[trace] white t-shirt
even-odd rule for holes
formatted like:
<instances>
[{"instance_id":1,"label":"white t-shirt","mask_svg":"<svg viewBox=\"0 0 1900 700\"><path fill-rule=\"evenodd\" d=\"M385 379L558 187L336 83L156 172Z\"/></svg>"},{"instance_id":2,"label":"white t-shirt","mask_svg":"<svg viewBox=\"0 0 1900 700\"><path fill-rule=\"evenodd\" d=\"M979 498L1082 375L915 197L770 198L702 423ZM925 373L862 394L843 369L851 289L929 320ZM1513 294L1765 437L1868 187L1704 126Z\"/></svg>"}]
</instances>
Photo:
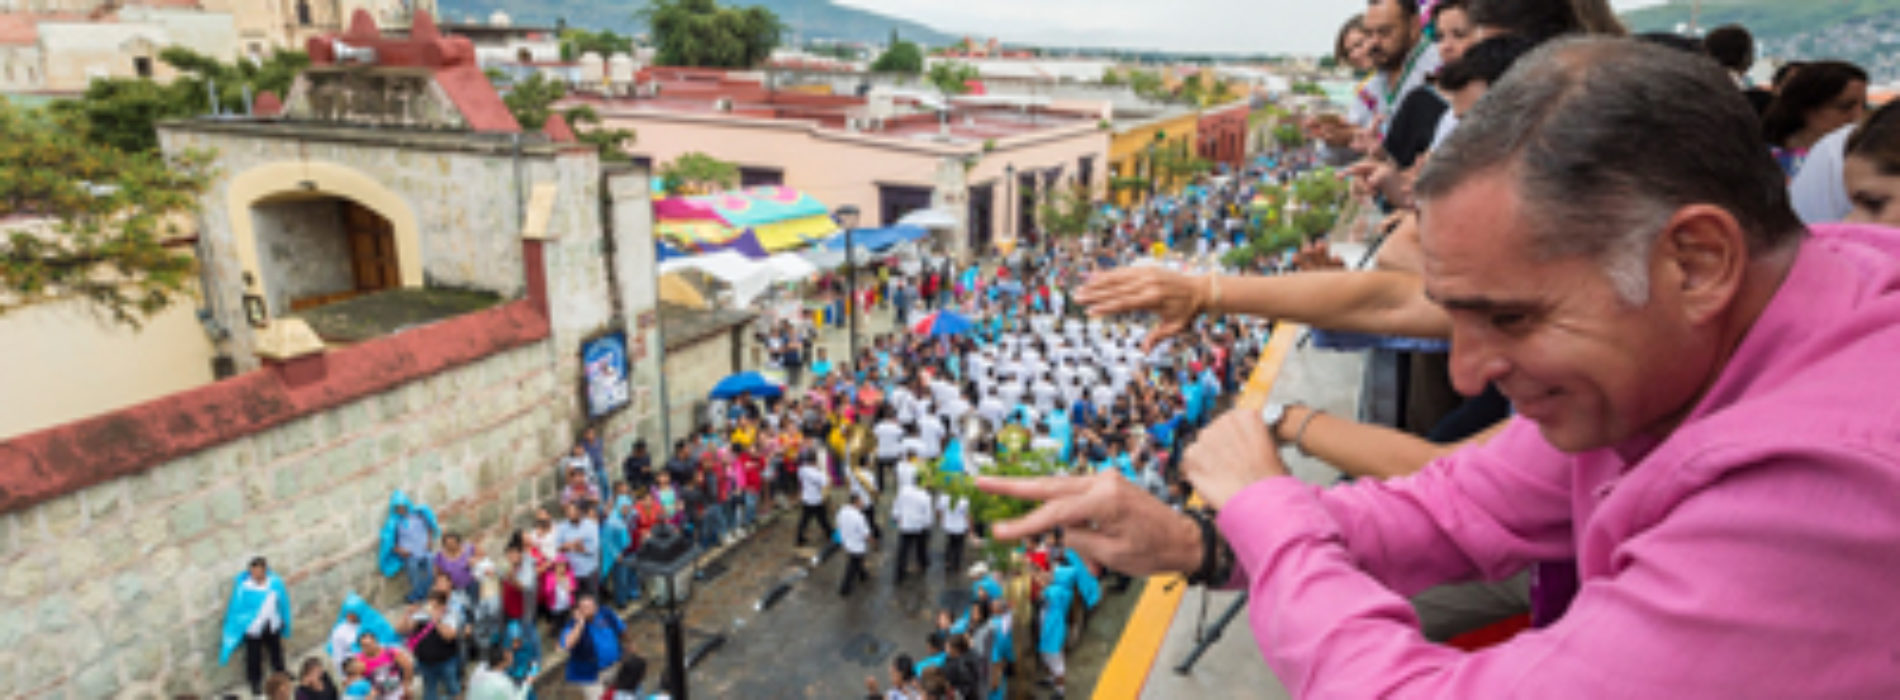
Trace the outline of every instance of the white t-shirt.
<instances>
[{"instance_id":1,"label":"white t-shirt","mask_svg":"<svg viewBox=\"0 0 1900 700\"><path fill-rule=\"evenodd\" d=\"M893 502L893 515L901 532L912 533L922 532L930 527L933 514L933 508L928 494L920 488L913 485L905 485L900 488Z\"/></svg>"},{"instance_id":2,"label":"white t-shirt","mask_svg":"<svg viewBox=\"0 0 1900 700\"><path fill-rule=\"evenodd\" d=\"M850 554L862 555L866 552L870 533L868 523L860 510L848 503L838 509L836 516L837 530L843 548Z\"/></svg>"},{"instance_id":3,"label":"white t-shirt","mask_svg":"<svg viewBox=\"0 0 1900 700\"><path fill-rule=\"evenodd\" d=\"M937 511L941 519L941 525L944 532L953 535L966 534L969 530L969 504L967 499L959 498L954 499L948 494L942 494L937 497Z\"/></svg>"},{"instance_id":4,"label":"white t-shirt","mask_svg":"<svg viewBox=\"0 0 1900 700\"><path fill-rule=\"evenodd\" d=\"M907 432L892 419L880 420L874 427L872 431L877 440L877 445L875 456L879 459L897 459L903 455L902 441Z\"/></svg>"},{"instance_id":5,"label":"white t-shirt","mask_svg":"<svg viewBox=\"0 0 1900 700\"><path fill-rule=\"evenodd\" d=\"M1845 184L1843 172L1846 142L1855 130L1855 125L1850 124L1834 131L1823 137L1811 148L1805 161L1789 184L1789 191L1794 209L1804 224L1812 225L1842 221L1853 209Z\"/></svg>"},{"instance_id":6,"label":"white t-shirt","mask_svg":"<svg viewBox=\"0 0 1900 700\"><path fill-rule=\"evenodd\" d=\"M261 584L247 576L240 585L250 591L262 591L266 594L261 603L260 608L246 632L248 636L257 637L264 636L266 630L282 630L283 623L278 613L277 594L268 584L268 580Z\"/></svg>"},{"instance_id":7,"label":"white t-shirt","mask_svg":"<svg viewBox=\"0 0 1900 700\"><path fill-rule=\"evenodd\" d=\"M824 502L824 490L828 484L828 477L823 469L814 464L805 464L798 469L798 473L801 490L801 502L807 505L818 505Z\"/></svg>"}]
</instances>

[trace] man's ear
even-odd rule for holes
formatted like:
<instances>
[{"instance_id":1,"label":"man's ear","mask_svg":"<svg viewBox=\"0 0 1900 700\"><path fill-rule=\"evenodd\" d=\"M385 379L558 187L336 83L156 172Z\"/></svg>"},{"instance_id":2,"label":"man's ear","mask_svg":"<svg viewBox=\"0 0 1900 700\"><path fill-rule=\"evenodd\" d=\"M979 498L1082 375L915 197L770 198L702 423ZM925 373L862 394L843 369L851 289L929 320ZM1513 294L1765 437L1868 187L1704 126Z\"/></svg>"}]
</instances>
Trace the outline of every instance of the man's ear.
<instances>
[{"instance_id":1,"label":"man's ear","mask_svg":"<svg viewBox=\"0 0 1900 700\"><path fill-rule=\"evenodd\" d=\"M1749 259L1747 236L1738 220L1726 210L1710 205L1691 205L1680 210L1671 218L1659 241L1660 263L1665 267L1665 277L1656 278L1657 283L1675 285L1682 315L1692 323L1703 323L1723 312L1732 302L1741 285Z\"/></svg>"}]
</instances>

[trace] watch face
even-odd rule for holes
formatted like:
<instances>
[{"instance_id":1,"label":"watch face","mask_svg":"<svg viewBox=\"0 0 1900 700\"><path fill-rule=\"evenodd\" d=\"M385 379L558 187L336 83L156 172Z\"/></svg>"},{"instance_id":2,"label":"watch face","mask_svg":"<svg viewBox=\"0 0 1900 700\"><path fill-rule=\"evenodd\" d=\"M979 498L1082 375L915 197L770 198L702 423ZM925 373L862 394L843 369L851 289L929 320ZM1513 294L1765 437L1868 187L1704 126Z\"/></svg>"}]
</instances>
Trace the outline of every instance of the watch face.
<instances>
[{"instance_id":1,"label":"watch face","mask_svg":"<svg viewBox=\"0 0 1900 700\"><path fill-rule=\"evenodd\" d=\"M1270 430L1277 427L1280 422L1284 419L1286 408L1285 404L1275 403L1269 403L1262 409L1261 416L1265 424Z\"/></svg>"}]
</instances>

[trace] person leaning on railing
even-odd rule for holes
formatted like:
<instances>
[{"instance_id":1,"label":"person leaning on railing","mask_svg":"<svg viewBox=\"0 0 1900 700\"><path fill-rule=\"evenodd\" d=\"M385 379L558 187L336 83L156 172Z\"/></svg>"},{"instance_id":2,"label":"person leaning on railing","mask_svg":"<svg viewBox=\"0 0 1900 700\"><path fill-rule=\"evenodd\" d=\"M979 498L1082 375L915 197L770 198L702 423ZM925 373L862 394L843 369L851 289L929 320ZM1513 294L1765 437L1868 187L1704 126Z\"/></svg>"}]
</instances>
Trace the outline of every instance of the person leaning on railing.
<instances>
[{"instance_id":1,"label":"person leaning on railing","mask_svg":"<svg viewBox=\"0 0 1900 700\"><path fill-rule=\"evenodd\" d=\"M1219 515L1178 515L1117 478L979 479L988 492L1047 501L1027 516L992 527L1000 539L1066 526L1068 544L1113 569L1134 573L1191 572L1191 580L1243 584L1250 594L1249 622L1269 667L1299 697L1900 697L1892 630L1900 627L1900 606L1887 603L1900 572L1900 435L1892 428L1900 403L1900 233L1856 224L1803 228L1790 207L1781 170L1760 144L1753 110L1720 67L1703 57L1623 39L1580 39L1548 45L1513 68L1436 154L1419 180L1426 291L1451 321L1453 378L1467 392L1495 382L1520 414L1485 445L1458 450L1409 477L1318 490L1289 477L1262 420L1240 412L1221 417L1189 449L1183 472ZM1549 627L1473 654L1423 641L1404 595L1441 582L1502 575L1535 560L1575 557L1583 586L1566 615Z\"/></svg>"}]
</instances>

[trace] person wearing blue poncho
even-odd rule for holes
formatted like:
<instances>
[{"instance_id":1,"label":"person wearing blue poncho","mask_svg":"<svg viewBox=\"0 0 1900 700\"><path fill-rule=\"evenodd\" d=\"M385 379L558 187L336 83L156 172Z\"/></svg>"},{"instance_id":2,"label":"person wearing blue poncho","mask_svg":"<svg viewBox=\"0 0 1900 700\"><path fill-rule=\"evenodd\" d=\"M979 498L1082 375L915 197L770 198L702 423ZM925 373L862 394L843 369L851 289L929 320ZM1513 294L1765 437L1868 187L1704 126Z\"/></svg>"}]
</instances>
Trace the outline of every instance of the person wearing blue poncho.
<instances>
[{"instance_id":1,"label":"person wearing blue poncho","mask_svg":"<svg viewBox=\"0 0 1900 700\"><path fill-rule=\"evenodd\" d=\"M601 533L601 578L609 582L612 591L614 606L621 607L627 606L638 593L638 584L631 565L620 556L632 543L632 533L628 523L632 515L633 502L631 496L623 493L616 496Z\"/></svg>"},{"instance_id":2,"label":"person wearing blue poncho","mask_svg":"<svg viewBox=\"0 0 1900 700\"><path fill-rule=\"evenodd\" d=\"M1099 579L1086 565L1080 556L1074 549L1064 547L1064 563L1058 566L1074 569L1072 581L1074 590L1082 600L1087 609L1093 609L1099 604L1102 594Z\"/></svg>"},{"instance_id":3,"label":"person wearing blue poncho","mask_svg":"<svg viewBox=\"0 0 1900 700\"><path fill-rule=\"evenodd\" d=\"M1001 600L1004 594L1004 590L1001 584L993 574L986 573L972 583L972 593L974 598L991 601Z\"/></svg>"},{"instance_id":4,"label":"person wearing blue poncho","mask_svg":"<svg viewBox=\"0 0 1900 700\"><path fill-rule=\"evenodd\" d=\"M1065 464L1070 463L1073 453L1073 427L1067 411L1054 410L1049 412L1045 419L1051 437L1060 444L1058 451L1058 459Z\"/></svg>"},{"instance_id":5,"label":"person wearing blue poncho","mask_svg":"<svg viewBox=\"0 0 1900 700\"><path fill-rule=\"evenodd\" d=\"M403 492L399 490L392 493L388 515L382 530L379 545L379 567L385 577L394 576L399 572L406 572L411 590L404 598L407 603L417 603L426 596L433 582L431 544L441 532L432 509L425 505L412 504Z\"/></svg>"},{"instance_id":6,"label":"person wearing blue poncho","mask_svg":"<svg viewBox=\"0 0 1900 700\"><path fill-rule=\"evenodd\" d=\"M1044 665L1052 677L1054 687L1058 696L1063 695L1065 670L1064 655L1068 632L1068 613L1074 596L1072 582L1073 572L1069 567L1058 566L1050 576L1050 581L1043 589L1043 601L1038 640L1038 650Z\"/></svg>"},{"instance_id":7,"label":"person wearing blue poncho","mask_svg":"<svg viewBox=\"0 0 1900 700\"><path fill-rule=\"evenodd\" d=\"M352 590L347 596L339 612L330 636L327 651L336 667L339 678L346 675L342 668L343 661L360 651L359 639L363 633L369 633L386 645L400 645L403 641L381 613Z\"/></svg>"},{"instance_id":8,"label":"person wearing blue poncho","mask_svg":"<svg viewBox=\"0 0 1900 700\"><path fill-rule=\"evenodd\" d=\"M267 656L274 672L285 672L282 647L283 639L291 635L291 608L289 595L281 578L269 569L265 558L258 557L251 560L246 570L234 578L222 629L219 664L227 664L231 654L242 642L245 652L246 678L253 694L261 694L264 677L262 665Z\"/></svg>"}]
</instances>

